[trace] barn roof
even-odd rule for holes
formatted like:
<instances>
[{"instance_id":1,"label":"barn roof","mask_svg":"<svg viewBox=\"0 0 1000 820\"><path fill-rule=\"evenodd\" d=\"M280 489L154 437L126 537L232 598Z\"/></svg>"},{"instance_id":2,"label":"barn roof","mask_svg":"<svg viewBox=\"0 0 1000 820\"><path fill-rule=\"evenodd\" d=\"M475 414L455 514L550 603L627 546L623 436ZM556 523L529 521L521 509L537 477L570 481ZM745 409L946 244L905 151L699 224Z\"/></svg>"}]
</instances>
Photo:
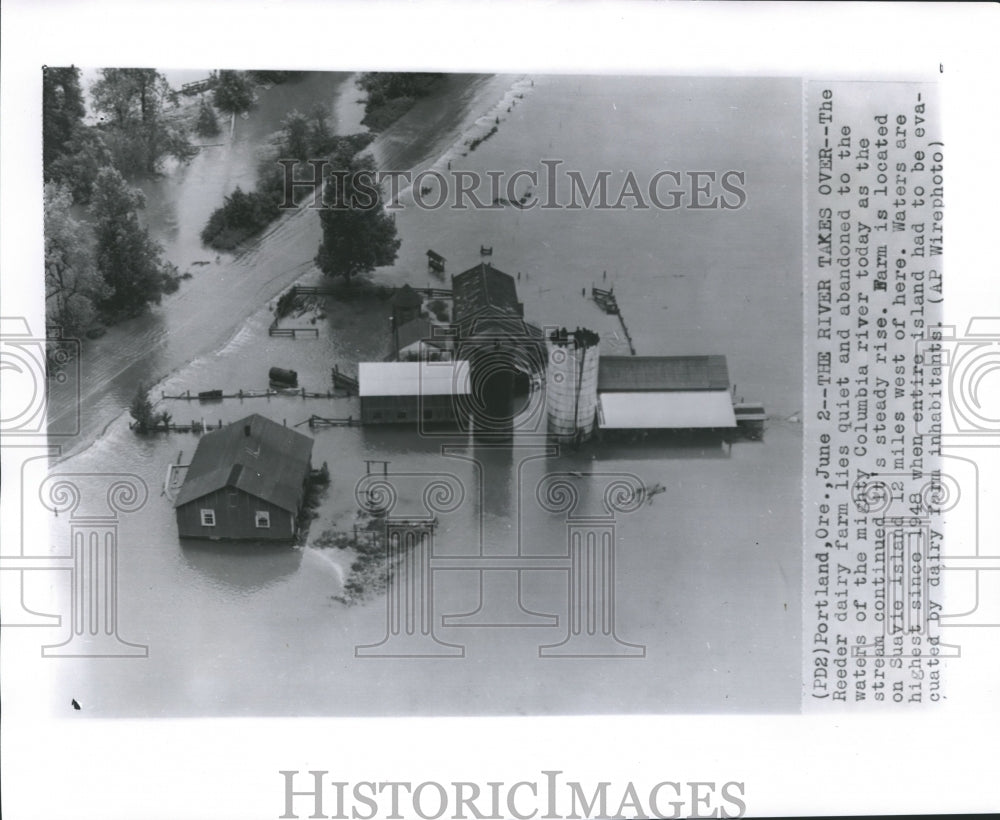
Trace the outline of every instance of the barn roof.
<instances>
[{"instance_id":1,"label":"barn roof","mask_svg":"<svg viewBox=\"0 0 1000 820\"><path fill-rule=\"evenodd\" d=\"M599 363L598 390L602 392L619 391L669 391L728 390L730 386L726 358L720 355L704 355L700 356L602 356Z\"/></svg>"},{"instance_id":2,"label":"barn roof","mask_svg":"<svg viewBox=\"0 0 1000 820\"><path fill-rule=\"evenodd\" d=\"M469 365L467 361L449 362L392 362L388 363L368 362L359 363L359 393L360 397L383 396L405 396L464 395L470 393Z\"/></svg>"},{"instance_id":3,"label":"barn roof","mask_svg":"<svg viewBox=\"0 0 1000 820\"><path fill-rule=\"evenodd\" d=\"M489 263L480 263L472 268L452 277L453 304L455 321L459 322L489 307L495 312L517 316L521 315L521 308L518 301L515 281L513 277L495 268Z\"/></svg>"},{"instance_id":4,"label":"barn roof","mask_svg":"<svg viewBox=\"0 0 1000 820\"><path fill-rule=\"evenodd\" d=\"M208 494L227 487L238 489L294 513L298 510L302 497L304 479L309 468L313 442L311 438L256 413L201 438L182 486L175 501L175 507L194 501Z\"/></svg>"},{"instance_id":5,"label":"barn roof","mask_svg":"<svg viewBox=\"0 0 1000 820\"><path fill-rule=\"evenodd\" d=\"M728 391L674 390L675 391L605 392L600 394L598 406L598 424L603 429L678 429L731 428L736 426L736 418Z\"/></svg>"}]
</instances>

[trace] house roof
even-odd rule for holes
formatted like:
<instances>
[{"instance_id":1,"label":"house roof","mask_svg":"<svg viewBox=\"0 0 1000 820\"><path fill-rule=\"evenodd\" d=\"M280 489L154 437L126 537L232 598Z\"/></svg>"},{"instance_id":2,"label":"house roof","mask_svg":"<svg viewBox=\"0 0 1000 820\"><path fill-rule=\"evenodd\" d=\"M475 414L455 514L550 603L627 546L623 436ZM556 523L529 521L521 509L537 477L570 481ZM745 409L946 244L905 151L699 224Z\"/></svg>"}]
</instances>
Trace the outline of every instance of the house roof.
<instances>
[{"instance_id":1,"label":"house roof","mask_svg":"<svg viewBox=\"0 0 1000 820\"><path fill-rule=\"evenodd\" d=\"M359 397L381 396L405 396L462 395L470 393L469 365L467 361L448 362L359 362Z\"/></svg>"},{"instance_id":2,"label":"house roof","mask_svg":"<svg viewBox=\"0 0 1000 820\"><path fill-rule=\"evenodd\" d=\"M599 363L598 382L598 391L655 391L728 390L730 386L725 356L717 355L701 356L671 356L667 357L637 356L602 356Z\"/></svg>"},{"instance_id":3,"label":"house roof","mask_svg":"<svg viewBox=\"0 0 1000 820\"><path fill-rule=\"evenodd\" d=\"M714 391L696 390L689 391L604 392L599 395L598 424L603 429L648 429L729 428L737 426L732 403L728 391Z\"/></svg>"},{"instance_id":4,"label":"house roof","mask_svg":"<svg viewBox=\"0 0 1000 820\"><path fill-rule=\"evenodd\" d=\"M304 479L309 468L313 442L311 438L257 414L253 414L201 438L174 506L178 507L223 488L235 488L294 513L298 510L302 497Z\"/></svg>"},{"instance_id":5,"label":"house roof","mask_svg":"<svg viewBox=\"0 0 1000 820\"><path fill-rule=\"evenodd\" d=\"M521 315L521 309L518 301L515 280L510 275L495 268L490 263L480 263L472 268L452 277L453 306L454 320L459 322L490 307L493 312L517 316Z\"/></svg>"},{"instance_id":6,"label":"house roof","mask_svg":"<svg viewBox=\"0 0 1000 820\"><path fill-rule=\"evenodd\" d=\"M393 307L408 308L418 307L422 305L423 301L422 297L408 284L402 284L394 293L390 301Z\"/></svg>"},{"instance_id":7,"label":"house roof","mask_svg":"<svg viewBox=\"0 0 1000 820\"><path fill-rule=\"evenodd\" d=\"M441 348L446 346L447 337L441 333L435 334L434 330L435 326L426 319L420 317L402 324L396 331L397 335L398 349L402 350L417 342L423 342Z\"/></svg>"}]
</instances>

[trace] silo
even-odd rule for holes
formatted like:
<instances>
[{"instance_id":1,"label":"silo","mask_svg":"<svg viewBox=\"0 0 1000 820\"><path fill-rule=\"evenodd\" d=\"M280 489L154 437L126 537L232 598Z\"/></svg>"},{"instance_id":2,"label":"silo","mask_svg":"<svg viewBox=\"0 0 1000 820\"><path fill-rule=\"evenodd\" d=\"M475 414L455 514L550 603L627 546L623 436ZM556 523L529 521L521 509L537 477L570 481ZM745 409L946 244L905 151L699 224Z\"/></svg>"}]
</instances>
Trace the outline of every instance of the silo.
<instances>
[{"instance_id":1,"label":"silo","mask_svg":"<svg viewBox=\"0 0 1000 820\"><path fill-rule=\"evenodd\" d=\"M584 441L593 434L596 423L597 401L597 382L599 362L599 335L593 331L579 328L570 332L564 328L550 333L546 341L548 359L546 375L546 403L549 435L557 441Z\"/></svg>"}]
</instances>

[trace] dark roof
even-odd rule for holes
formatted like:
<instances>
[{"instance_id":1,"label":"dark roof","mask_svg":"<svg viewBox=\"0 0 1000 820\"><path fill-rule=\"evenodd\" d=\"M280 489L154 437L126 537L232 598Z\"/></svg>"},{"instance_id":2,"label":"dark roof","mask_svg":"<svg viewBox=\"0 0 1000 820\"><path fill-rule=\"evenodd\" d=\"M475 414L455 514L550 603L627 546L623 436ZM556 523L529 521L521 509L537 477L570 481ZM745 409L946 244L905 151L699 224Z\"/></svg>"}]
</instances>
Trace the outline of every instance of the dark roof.
<instances>
[{"instance_id":1,"label":"dark roof","mask_svg":"<svg viewBox=\"0 0 1000 820\"><path fill-rule=\"evenodd\" d=\"M293 513L297 511L302 500L303 482L309 469L313 440L309 437L254 413L217 431L204 435L199 443L174 506L181 506L222 488L231 487L268 501ZM244 431L249 426L249 437Z\"/></svg>"},{"instance_id":2,"label":"dark roof","mask_svg":"<svg viewBox=\"0 0 1000 820\"><path fill-rule=\"evenodd\" d=\"M434 326L426 318L418 317L402 324L397 331L398 349L403 349L416 342L423 341L430 345L443 348L447 344L444 334L434 334Z\"/></svg>"},{"instance_id":3,"label":"dark roof","mask_svg":"<svg viewBox=\"0 0 1000 820\"><path fill-rule=\"evenodd\" d=\"M534 343L544 346L544 333L540 328L517 317L484 315L467 322L464 328L465 332L461 341L471 342L482 341L499 341L513 344Z\"/></svg>"},{"instance_id":4,"label":"dark roof","mask_svg":"<svg viewBox=\"0 0 1000 820\"><path fill-rule=\"evenodd\" d=\"M423 303L422 297L408 284L404 284L396 290L391 299L391 304L395 307L407 308L418 307Z\"/></svg>"},{"instance_id":5,"label":"dark roof","mask_svg":"<svg viewBox=\"0 0 1000 820\"><path fill-rule=\"evenodd\" d=\"M481 263L472 268L452 277L454 320L459 322L490 307L493 312L517 316L521 314L514 278L486 263Z\"/></svg>"},{"instance_id":6,"label":"dark roof","mask_svg":"<svg viewBox=\"0 0 1000 820\"><path fill-rule=\"evenodd\" d=\"M602 356L599 363L598 390L604 392L657 391L728 390L730 386L725 356L717 355L701 356L640 357L628 356Z\"/></svg>"}]
</instances>

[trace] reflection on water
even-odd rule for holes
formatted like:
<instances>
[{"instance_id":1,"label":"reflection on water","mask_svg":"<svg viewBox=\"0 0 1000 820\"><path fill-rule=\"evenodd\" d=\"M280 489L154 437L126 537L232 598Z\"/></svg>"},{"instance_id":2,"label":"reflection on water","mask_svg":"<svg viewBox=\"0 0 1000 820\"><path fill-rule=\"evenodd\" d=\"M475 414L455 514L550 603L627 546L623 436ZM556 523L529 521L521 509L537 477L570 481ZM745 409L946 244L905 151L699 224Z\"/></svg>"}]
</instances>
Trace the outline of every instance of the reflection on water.
<instances>
[{"instance_id":1,"label":"reflection on water","mask_svg":"<svg viewBox=\"0 0 1000 820\"><path fill-rule=\"evenodd\" d=\"M289 545L259 544L243 542L224 542L199 539L180 539L180 550L185 563L208 583L217 588L224 594L248 595L274 585L297 572L302 562L302 552Z\"/></svg>"}]
</instances>

